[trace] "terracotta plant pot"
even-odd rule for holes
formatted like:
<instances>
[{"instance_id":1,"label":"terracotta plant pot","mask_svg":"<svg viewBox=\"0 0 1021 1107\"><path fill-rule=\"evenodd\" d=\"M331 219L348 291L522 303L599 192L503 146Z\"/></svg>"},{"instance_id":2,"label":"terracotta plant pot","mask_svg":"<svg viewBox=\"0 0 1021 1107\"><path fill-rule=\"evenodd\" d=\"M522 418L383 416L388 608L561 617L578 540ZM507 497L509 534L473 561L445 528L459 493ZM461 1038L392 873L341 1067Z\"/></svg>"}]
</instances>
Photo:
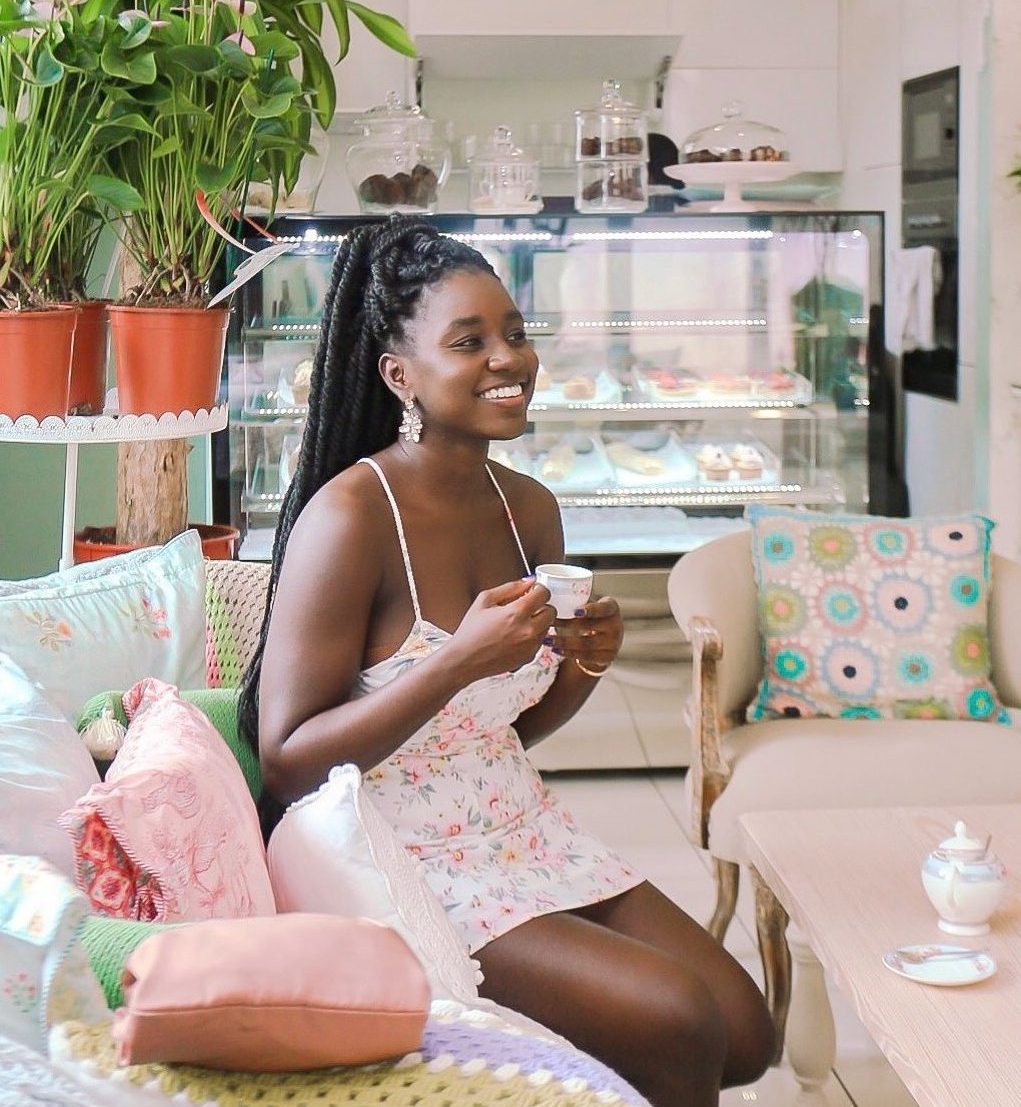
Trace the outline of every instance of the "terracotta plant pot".
<instances>
[{"instance_id":1,"label":"terracotta plant pot","mask_svg":"<svg viewBox=\"0 0 1021 1107\"><path fill-rule=\"evenodd\" d=\"M216 405L230 309L113 306L108 309L114 357L119 411L124 413L157 415L211 409Z\"/></svg>"},{"instance_id":2,"label":"terracotta plant pot","mask_svg":"<svg viewBox=\"0 0 1021 1107\"><path fill-rule=\"evenodd\" d=\"M132 551L139 547L114 542L115 528L111 527L87 527L75 534L73 549L74 564L89 562ZM196 529L200 534L203 554L206 558L216 560L233 560L236 556L240 534L238 529L227 525L211 524L189 524L189 529Z\"/></svg>"},{"instance_id":3,"label":"terracotta plant pot","mask_svg":"<svg viewBox=\"0 0 1021 1107\"><path fill-rule=\"evenodd\" d=\"M48 416L65 416L68 409L69 380L75 329L80 312L74 307L55 307L48 311L0 312L0 412L15 418L26 414L40 420Z\"/></svg>"},{"instance_id":4,"label":"terracotta plant pot","mask_svg":"<svg viewBox=\"0 0 1021 1107\"><path fill-rule=\"evenodd\" d=\"M108 332L107 315L108 301L90 300L74 304L80 310L75 334L67 411L72 414L91 415L100 414L103 410L105 395Z\"/></svg>"}]
</instances>

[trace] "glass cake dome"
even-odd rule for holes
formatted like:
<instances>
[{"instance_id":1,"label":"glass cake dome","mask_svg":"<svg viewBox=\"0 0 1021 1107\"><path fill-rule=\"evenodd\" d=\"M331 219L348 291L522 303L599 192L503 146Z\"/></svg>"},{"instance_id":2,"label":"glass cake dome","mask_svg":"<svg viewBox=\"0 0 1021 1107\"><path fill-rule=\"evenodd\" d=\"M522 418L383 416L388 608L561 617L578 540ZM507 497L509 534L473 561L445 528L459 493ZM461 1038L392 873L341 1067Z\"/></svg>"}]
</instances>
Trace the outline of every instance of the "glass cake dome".
<instances>
[{"instance_id":1,"label":"glass cake dome","mask_svg":"<svg viewBox=\"0 0 1021 1107\"><path fill-rule=\"evenodd\" d=\"M691 164L727 162L787 162L789 155L786 135L778 128L767 124L745 119L743 103L732 101L723 106L723 120L695 131L682 143L681 154L683 162Z\"/></svg>"}]
</instances>

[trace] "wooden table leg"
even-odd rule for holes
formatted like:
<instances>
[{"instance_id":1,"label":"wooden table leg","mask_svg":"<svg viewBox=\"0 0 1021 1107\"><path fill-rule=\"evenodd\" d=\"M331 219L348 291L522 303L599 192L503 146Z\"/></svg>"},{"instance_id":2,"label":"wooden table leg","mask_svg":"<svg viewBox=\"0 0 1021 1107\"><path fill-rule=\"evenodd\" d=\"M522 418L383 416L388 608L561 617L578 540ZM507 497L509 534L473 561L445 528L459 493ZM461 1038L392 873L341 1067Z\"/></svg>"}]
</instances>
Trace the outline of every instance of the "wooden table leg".
<instances>
[{"instance_id":1,"label":"wooden table leg","mask_svg":"<svg viewBox=\"0 0 1021 1107\"><path fill-rule=\"evenodd\" d=\"M823 969L801 931L793 923L788 929L787 938L794 964L793 988L787 1025L787 1057L800 1088L794 1107L827 1107L828 1101L822 1090L831 1077L836 1053L836 1044L833 1017L826 988Z\"/></svg>"}]
</instances>

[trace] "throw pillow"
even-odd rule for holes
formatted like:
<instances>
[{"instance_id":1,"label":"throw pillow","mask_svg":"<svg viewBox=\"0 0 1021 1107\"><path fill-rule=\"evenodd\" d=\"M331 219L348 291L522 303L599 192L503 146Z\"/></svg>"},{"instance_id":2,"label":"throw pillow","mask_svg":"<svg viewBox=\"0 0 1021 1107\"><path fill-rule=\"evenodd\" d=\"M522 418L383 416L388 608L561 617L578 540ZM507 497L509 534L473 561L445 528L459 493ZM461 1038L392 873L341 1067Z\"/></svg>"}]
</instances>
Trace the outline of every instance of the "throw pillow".
<instances>
[{"instance_id":1,"label":"throw pillow","mask_svg":"<svg viewBox=\"0 0 1021 1107\"><path fill-rule=\"evenodd\" d=\"M124 970L125 1005L115 1013L112 1031L121 1065L177 1061L235 1071L286 1072L373 1062L399 1056L419 1046L429 1007L429 987L419 961L396 931L371 920L312 914L288 914L256 919L209 921L163 931L145 940L129 957Z\"/></svg>"},{"instance_id":2,"label":"throw pillow","mask_svg":"<svg viewBox=\"0 0 1021 1107\"><path fill-rule=\"evenodd\" d=\"M189 530L161 547L152 547L76 567L33 580L0 583L0 643L33 680L40 682L68 720L73 720L90 695L111 688L127 688L145 676L155 676L182 687L202 688L206 685L204 571L199 535Z\"/></svg>"},{"instance_id":3,"label":"throw pillow","mask_svg":"<svg viewBox=\"0 0 1021 1107\"><path fill-rule=\"evenodd\" d=\"M747 715L750 721L785 717L912 718L1008 721L991 680L987 617L991 521L979 515L945 518L911 519L837 515L755 506L745 512L751 523L765 673Z\"/></svg>"},{"instance_id":4,"label":"throw pillow","mask_svg":"<svg viewBox=\"0 0 1021 1107\"><path fill-rule=\"evenodd\" d=\"M96 767L71 725L38 687L9 656L0 652L0 853L40 855L69 877L74 875L74 860L70 842L58 823L60 814L99 779Z\"/></svg>"},{"instance_id":5,"label":"throw pillow","mask_svg":"<svg viewBox=\"0 0 1021 1107\"><path fill-rule=\"evenodd\" d=\"M335 766L319 790L291 805L272 834L268 849L269 872L279 910L369 917L392 927L403 936L426 969L435 996L471 1002L477 998L481 974L421 873L416 859L409 854L361 788L361 774L355 765Z\"/></svg>"},{"instance_id":6,"label":"throw pillow","mask_svg":"<svg viewBox=\"0 0 1021 1107\"><path fill-rule=\"evenodd\" d=\"M41 1052L46 1052L48 1027L71 1018L93 1023L107 1014L99 986L78 939L90 906L64 875L41 858L0 854L0 1038L8 1038Z\"/></svg>"},{"instance_id":7,"label":"throw pillow","mask_svg":"<svg viewBox=\"0 0 1021 1107\"><path fill-rule=\"evenodd\" d=\"M261 1107L291 1107L295 1104L314 1104L318 1107L377 1107L381 1104L415 1104L419 1107L507 1107L649 1107L645 1099L614 1071L549 1031L524 1029L520 1019L505 1008L483 1011L451 1001L433 1001L420 1048L393 1062L331 1070L280 1075L219 1072L189 1065L152 1064L119 1068L109 1026L86 1027L70 1022L54 1028L50 1036L51 1057L57 1070L75 1077L96 1101L124 1107L150 1107L193 1103L216 1107L257 1104Z\"/></svg>"},{"instance_id":8,"label":"throw pillow","mask_svg":"<svg viewBox=\"0 0 1021 1107\"><path fill-rule=\"evenodd\" d=\"M59 820L72 836L76 862L76 881L98 912L124 918L165 922L273 914L275 910L256 809L240 767L214 727L198 708L182 699L174 687L149 677L133 686L122 699L130 723L122 747L102 783L95 785Z\"/></svg>"}]
</instances>

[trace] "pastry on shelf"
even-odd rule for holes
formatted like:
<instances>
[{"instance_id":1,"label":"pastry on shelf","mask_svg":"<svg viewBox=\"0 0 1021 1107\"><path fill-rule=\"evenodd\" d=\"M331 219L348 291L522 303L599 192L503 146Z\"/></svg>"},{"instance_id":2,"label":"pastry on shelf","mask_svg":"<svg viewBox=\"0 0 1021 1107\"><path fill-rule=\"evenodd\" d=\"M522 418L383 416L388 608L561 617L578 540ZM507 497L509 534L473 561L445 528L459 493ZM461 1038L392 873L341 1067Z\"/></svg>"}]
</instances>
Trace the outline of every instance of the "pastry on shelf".
<instances>
[{"instance_id":1,"label":"pastry on shelf","mask_svg":"<svg viewBox=\"0 0 1021 1107\"><path fill-rule=\"evenodd\" d=\"M726 374L719 374L709 379L709 387L714 393L731 396L741 394L748 394L751 389L751 382L749 377Z\"/></svg>"},{"instance_id":2,"label":"pastry on shelf","mask_svg":"<svg viewBox=\"0 0 1021 1107\"><path fill-rule=\"evenodd\" d=\"M293 375L292 390L295 405L302 406L307 406L314 361L310 358L305 358L295 366Z\"/></svg>"},{"instance_id":3,"label":"pastry on shelf","mask_svg":"<svg viewBox=\"0 0 1021 1107\"><path fill-rule=\"evenodd\" d=\"M766 374L761 381L761 386L767 393L779 395L788 395L795 389L797 382L797 375L787 370L781 369Z\"/></svg>"},{"instance_id":4,"label":"pastry on shelf","mask_svg":"<svg viewBox=\"0 0 1021 1107\"><path fill-rule=\"evenodd\" d=\"M594 399L596 394L596 383L594 379L588 376L580 374L569 378L562 384L562 391L564 398L569 400L584 401Z\"/></svg>"},{"instance_id":5,"label":"pastry on shelf","mask_svg":"<svg viewBox=\"0 0 1021 1107\"><path fill-rule=\"evenodd\" d=\"M710 481L724 481L729 479L731 471L734 467L732 458L723 448L717 445L706 445L699 450L696 458L699 470Z\"/></svg>"},{"instance_id":6,"label":"pastry on shelf","mask_svg":"<svg viewBox=\"0 0 1021 1107\"><path fill-rule=\"evenodd\" d=\"M737 444L731 451L732 460L739 477L749 480L761 479L765 462L761 453L753 446L745 444Z\"/></svg>"},{"instance_id":7,"label":"pastry on shelf","mask_svg":"<svg viewBox=\"0 0 1021 1107\"><path fill-rule=\"evenodd\" d=\"M575 461L575 452L572 446L562 443L551 448L540 466L540 473L543 479L554 481L563 481L569 476L574 467Z\"/></svg>"},{"instance_id":8,"label":"pastry on shelf","mask_svg":"<svg viewBox=\"0 0 1021 1107\"><path fill-rule=\"evenodd\" d=\"M660 396L667 399L678 399L689 398L697 392L701 384L701 380L693 374L683 371L673 371L665 369L653 369L646 372L647 379L651 381Z\"/></svg>"},{"instance_id":9,"label":"pastry on shelf","mask_svg":"<svg viewBox=\"0 0 1021 1107\"><path fill-rule=\"evenodd\" d=\"M492 445L489 452L489 459L509 469L526 475L530 474L527 458L523 451L517 450L512 452L505 447Z\"/></svg>"},{"instance_id":10,"label":"pastry on shelf","mask_svg":"<svg viewBox=\"0 0 1021 1107\"><path fill-rule=\"evenodd\" d=\"M607 454L616 466L647 476L657 476L662 474L665 468L663 460L651 454L638 449L626 442L620 441L609 443L606 448Z\"/></svg>"},{"instance_id":11,"label":"pastry on shelf","mask_svg":"<svg viewBox=\"0 0 1021 1107\"><path fill-rule=\"evenodd\" d=\"M549 373L541 363L538 367L535 378L534 392L545 391L552 387L552 381Z\"/></svg>"}]
</instances>

